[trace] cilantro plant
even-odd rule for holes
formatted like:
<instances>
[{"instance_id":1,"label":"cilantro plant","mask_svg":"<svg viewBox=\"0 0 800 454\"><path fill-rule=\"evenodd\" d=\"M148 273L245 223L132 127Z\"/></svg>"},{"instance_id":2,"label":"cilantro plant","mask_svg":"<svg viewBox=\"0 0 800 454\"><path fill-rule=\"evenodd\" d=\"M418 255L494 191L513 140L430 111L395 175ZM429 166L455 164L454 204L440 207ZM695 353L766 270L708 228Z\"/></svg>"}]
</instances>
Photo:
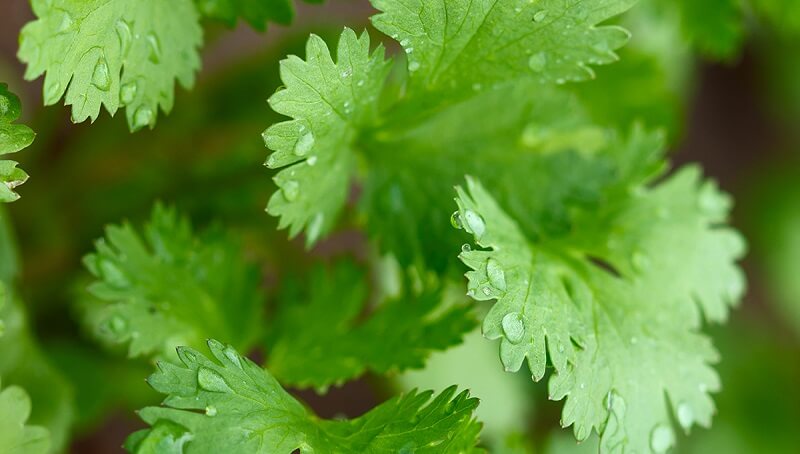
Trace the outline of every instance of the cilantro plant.
<instances>
[{"instance_id":1,"label":"cilantro plant","mask_svg":"<svg viewBox=\"0 0 800 454\"><path fill-rule=\"evenodd\" d=\"M706 156L696 148L753 147L745 127L764 117L756 107L706 109L719 98L728 103L749 99L715 74L755 64L764 74L766 96L774 126L784 136L763 143L800 144L793 123L800 102L795 59L800 41L800 9L790 0L446 0L366 0L299 6L288 0L13 0L30 14L19 23L18 67L0 68L19 97L0 85L0 453L125 452L134 453L545 453L790 452L798 409L791 405L800 370L784 358L798 357L797 170L757 177L752 192L730 175L756 167L725 148L723 158ZM741 265L749 246L739 228L753 238L754 258L776 303L737 309L748 283ZM761 378L750 370L766 371L776 388L758 393ZM101 120L96 123L103 108L112 116L122 109L128 122ZM64 101L67 109L35 109L39 87L45 107ZM745 196L744 211L736 211L728 189ZM692 148L702 165L671 153ZM746 123L720 121L752 108ZM6 156L23 150L21 166ZM177 95L176 84L193 91Z\"/></svg>"}]
</instances>

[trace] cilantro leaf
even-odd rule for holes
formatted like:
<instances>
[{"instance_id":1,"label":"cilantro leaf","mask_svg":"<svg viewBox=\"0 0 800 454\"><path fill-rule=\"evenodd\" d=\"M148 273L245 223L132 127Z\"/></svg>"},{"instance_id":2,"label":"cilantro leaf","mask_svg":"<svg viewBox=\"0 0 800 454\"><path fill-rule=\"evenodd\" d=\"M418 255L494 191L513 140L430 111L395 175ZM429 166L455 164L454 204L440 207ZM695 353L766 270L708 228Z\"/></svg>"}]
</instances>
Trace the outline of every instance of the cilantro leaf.
<instances>
[{"instance_id":1,"label":"cilantro leaf","mask_svg":"<svg viewBox=\"0 0 800 454\"><path fill-rule=\"evenodd\" d=\"M701 316L718 322L726 317L728 307L743 294L743 277L734 263L744 253L742 239L734 232L718 225L725 220L729 203L711 184L700 184L697 170L689 167L654 187L631 184L608 189L605 208L585 215L571 236L549 242L525 236L517 219L510 217L479 182L468 178L468 191L458 188L459 220L483 249L464 252L459 256L468 266L469 294L479 300L497 300L484 321L483 332L489 339L501 339L501 358L508 371L518 370L526 358L534 380L543 378L548 360L555 369L549 384L551 399L566 399L561 423L573 426L577 439L585 440L593 429L600 433L603 452L641 451L665 452L675 441L669 409L674 408L678 422L686 431L695 423L708 427L714 407L708 393L719 389L719 379L709 364L718 358L708 339L699 333ZM669 285L664 285L664 276L670 276Z\"/></svg>"},{"instance_id":2,"label":"cilantro leaf","mask_svg":"<svg viewBox=\"0 0 800 454\"><path fill-rule=\"evenodd\" d=\"M107 227L106 238L96 241L97 251L84 258L85 265L97 280L88 289L96 299L84 303L85 320L97 337L110 344L129 343L129 356L172 356L175 345L200 345L208 335L224 337L242 348L250 346L257 334L263 297L259 287L260 277L257 269L245 264L238 244L216 229L195 236L188 221L174 211L157 204L142 236L129 224Z\"/></svg>"},{"instance_id":3,"label":"cilantro leaf","mask_svg":"<svg viewBox=\"0 0 800 454\"><path fill-rule=\"evenodd\" d=\"M261 31L265 31L267 22L276 22L282 24L289 24L294 14L291 1L287 0L194 0L199 12L205 16L219 20L232 27L240 17L247 22L254 28Z\"/></svg>"},{"instance_id":4,"label":"cilantro leaf","mask_svg":"<svg viewBox=\"0 0 800 454\"><path fill-rule=\"evenodd\" d=\"M279 172L274 179L280 190L271 197L268 207L268 213L281 217L279 228L289 227L290 236L296 236L305 226L308 244L312 244L332 227L348 193L349 181L355 168L356 158L352 145L357 132L376 118L376 101L389 68L384 59L384 51L381 45L371 54L369 36L365 33L359 37L349 28L341 34L335 63L324 40L314 35L308 40L305 61L293 55L281 62L281 77L286 87L273 95L269 101L275 111L293 119L271 126L264 134L266 145L275 152L266 161L270 168L289 167Z\"/></svg>"},{"instance_id":5,"label":"cilantro leaf","mask_svg":"<svg viewBox=\"0 0 800 454\"><path fill-rule=\"evenodd\" d=\"M497 0L489 2L462 0L431 2L423 0L372 0L373 4L381 13L373 17L373 23L379 30L399 41L408 56L408 65L412 87L426 91L464 92L525 76L541 81L558 82L592 79L595 75L589 65L609 63L618 60L613 51L626 43L629 35L624 29L614 26L597 26L602 22L627 10L635 4L636 0L600 0L589 2L578 0L546 0L535 2L512 0Z\"/></svg>"},{"instance_id":6,"label":"cilantro leaf","mask_svg":"<svg viewBox=\"0 0 800 454\"><path fill-rule=\"evenodd\" d=\"M267 341L269 370L283 383L304 387L311 386L319 388L341 383L369 371L382 374L412 368L421 368L431 351L443 350L460 342L463 335L476 326L469 305L445 306L441 291L424 290L421 294L396 297L379 303L364 316L368 293L362 270L348 262L342 262L329 271L318 267L301 286L309 288L304 292L298 284L290 286L283 296L271 324L273 332Z\"/></svg>"},{"instance_id":7,"label":"cilantro leaf","mask_svg":"<svg viewBox=\"0 0 800 454\"><path fill-rule=\"evenodd\" d=\"M14 297L10 288L6 286L7 294L6 303L0 309L0 317L5 323L3 336L0 336L0 375L7 384L23 384L33 404L30 420L32 424L46 428L50 435L50 445L53 450L61 450L67 442L73 418L73 394L69 384L60 373L50 364L32 334L22 306ZM11 423L0 414L0 452L5 452L3 444L6 434L2 431ZM30 412L30 404L23 407L14 406L12 413L18 418ZM19 404L19 388L12 387L7 390L18 389L7 396ZM5 245L2 236L0 236L0 251ZM1 414L5 409L0 409Z\"/></svg>"},{"instance_id":8,"label":"cilantro leaf","mask_svg":"<svg viewBox=\"0 0 800 454\"><path fill-rule=\"evenodd\" d=\"M0 391L0 452L8 454L33 454L49 452L50 442L48 430L42 427L26 425L31 409L31 403L30 399L23 389L12 385Z\"/></svg>"},{"instance_id":9,"label":"cilantro leaf","mask_svg":"<svg viewBox=\"0 0 800 454\"><path fill-rule=\"evenodd\" d=\"M19 98L9 92L6 84L0 84L0 156L17 152L29 146L35 138L35 133L27 126L13 123L19 118L21 110ZM16 162L8 160L0 160L0 198L0 202L9 202L17 200L20 196L13 190L28 179L28 175L22 170L18 168Z\"/></svg>"},{"instance_id":10,"label":"cilantro leaf","mask_svg":"<svg viewBox=\"0 0 800 454\"><path fill-rule=\"evenodd\" d=\"M154 1L126 0L34 0L31 5L38 19L26 25L21 32L19 58L28 65L25 75L27 79L34 79L45 73L44 92L44 105L53 105L64 96L66 105L72 106L72 121L80 122L97 119L102 105L113 116L120 107L125 107L129 126L132 131L154 126L159 108L168 113L173 105L175 79L187 88L193 85L195 72L201 63L197 49L203 40L198 15L192 0Z\"/></svg>"},{"instance_id":11,"label":"cilantro leaf","mask_svg":"<svg viewBox=\"0 0 800 454\"><path fill-rule=\"evenodd\" d=\"M686 0L679 0L674 5L678 10L681 20L681 27L688 41L703 54L717 58L731 58L739 51L744 40L745 30L741 0L708 0L704 1Z\"/></svg>"},{"instance_id":12,"label":"cilantro leaf","mask_svg":"<svg viewBox=\"0 0 800 454\"><path fill-rule=\"evenodd\" d=\"M392 399L360 417L352 420L320 420L283 389L269 373L236 352L233 348L212 340L207 343L214 359L209 359L199 352L188 348L179 348L178 354L183 364L159 363L159 370L147 380L156 390L168 395L162 407L149 407L140 411L141 418L154 427L132 434L125 446L133 453L170 452L202 453L227 452L269 453L276 452L341 452L364 453L415 451L420 452L454 453L471 452L476 445L480 426L472 415L479 402L465 391L455 396L455 387L449 388L431 400L432 392L412 393Z\"/></svg>"}]
</instances>

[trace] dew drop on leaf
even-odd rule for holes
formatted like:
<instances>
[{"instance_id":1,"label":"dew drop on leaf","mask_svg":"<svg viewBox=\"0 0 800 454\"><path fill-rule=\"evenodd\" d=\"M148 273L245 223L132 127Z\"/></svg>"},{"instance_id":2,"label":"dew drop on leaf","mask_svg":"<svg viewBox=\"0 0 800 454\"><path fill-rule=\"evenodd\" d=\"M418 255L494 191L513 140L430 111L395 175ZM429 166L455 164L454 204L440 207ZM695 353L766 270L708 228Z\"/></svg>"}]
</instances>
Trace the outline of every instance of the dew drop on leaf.
<instances>
[{"instance_id":1,"label":"dew drop on leaf","mask_svg":"<svg viewBox=\"0 0 800 454\"><path fill-rule=\"evenodd\" d=\"M546 53L542 52L538 52L530 57L528 61L528 64L531 69L536 72L541 72L545 69L547 61Z\"/></svg>"},{"instance_id":2,"label":"dew drop on leaf","mask_svg":"<svg viewBox=\"0 0 800 454\"><path fill-rule=\"evenodd\" d=\"M157 36L153 33L149 33L146 38L149 48L149 53L148 58L152 63L156 64L160 64L162 54L162 50L160 42Z\"/></svg>"},{"instance_id":3,"label":"dew drop on leaf","mask_svg":"<svg viewBox=\"0 0 800 454\"><path fill-rule=\"evenodd\" d=\"M123 85L120 91L120 99L123 104L129 104L133 102L136 96L138 89L138 85L136 81L132 81Z\"/></svg>"},{"instance_id":4,"label":"dew drop on leaf","mask_svg":"<svg viewBox=\"0 0 800 454\"><path fill-rule=\"evenodd\" d=\"M524 321L521 314L516 312L513 312L505 315L501 322L503 331L507 339L513 344L518 344L523 340L525 333L525 328Z\"/></svg>"},{"instance_id":5,"label":"dew drop on leaf","mask_svg":"<svg viewBox=\"0 0 800 454\"><path fill-rule=\"evenodd\" d=\"M217 410L215 406L207 406L205 410L206 415L210 417L216 416L217 414Z\"/></svg>"},{"instance_id":6,"label":"dew drop on leaf","mask_svg":"<svg viewBox=\"0 0 800 454\"><path fill-rule=\"evenodd\" d=\"M470 245L465 243L465 244L462 245L461 249L462 253L467 253L472 251L472 249Z\"/></svg>"},{"instance_id":7,"label":"dew drop on leaf","mask_svg":"<svg viewBox=\"0 0 800 454\"><path fill-rule=\"evenodd\" d=\"M688 430L691 426L694 420L694 414L692 408L687 402L683 402L678 405L677 410L677 416L679 424L685 429Z\"/></svg>"},{"instance_id":8,"label":"dew drop on leaf","mask_svg":"<svg viewBox=\"0 0 800 454\"><path fill-rule=\"evenodd\" d=\"M122 335L126 330L128 325L126 320L120 316L116 315L109 320L108 324L108 328L110 332L116 335Z\"/></svg>"},{"instance_id":9,"label":"dew drop on leaf","mask_svg":"<svg viewBox=\"0 0 800 454\"><path fill-rule=\"evenodd\" d=\"M237 366L237 367L241 369L242 367L241 360L238 354L233 348L229 347L226 347L223 352L227 359Z\"/></svg>"},{"instance_id":10,"label":"dew drop on leaf","mask_svg":"<svg viewBox=\"0 0 800 454\"><path fill-rule=\"evenodd\" d=\"M408 68L410 72L414 72L420 69L420 63L416 61L413 61L409 63Z\"/></svg>"},{"instance_id":11,"label":"dew drop on leaf","mask_svg":"<svg viewBox=\"0 0 800 454\"><path fill-rule=\"evenodd\" d=\"M506 283L505 274L498 261L492 258L487 261L487 276L491 285L495 288L502 291L506 290L507 286Z\"/></svg>"},{"instance_id":12,"label":"dew drop on leaf","mask_svg":"<svg viewBox=\"0 0 800 454\"><path fill-rule=\"evenodd\" d=\"M145 106L138 108L134 116L134 120L133 125L135 129L139 129L144 127L150 125L153 118L153 111L148 107Z\"/></svg>"},{"instance_id":13,"label":"dew drop on leaf","mask_svg":"<svg viewBox=\"0 0 800 454\"><path fill-rule=\"evenodd\" d=\"M286 200L290 202L294 202L298 198L299 194L299 183L295 180L288 180L282 185L281 190Z\"/></svg>"},{"instance_id":14,"label":"dew drop on leaf","mask_svg":"<svg viewBox=\"0 0 800 454\"><path fill-rule=\"evenodd\" d=\"M471 210L466 210L464 214L464 221L467 228L469 232L473 233L478 240L482 237L486 227L483 218L478 214Z\"/></svg>"},{"instance_id":15,"label":"dew drop on leaf","mask_svg":"<svg viewBox=\"0 0 800 454\"><path fill-rule=\"evenodd\" d=\"M295 144L294 153L298 156L306 156L313 147L315 143L315 138L312 132L308 132L299 138Z\"/></svg>"},{"instance_id":16,"label":"dew drop on leaf","mask_svg":"<svg viewBox=\"0 0 800 454\"><path fill-rule=\"evenodd\" d=\"M319 158L315 155L310 157L309 157L306 162L308 166L312 166L312 167L317 163L318 159Z\"/></svg>"},{"instance_id":17,"label":"dew drop on leaf","mask_svg":"<svg viewBox=\"0 0 800 454\"><path fill-rule=\"evenodd\" d=\"M453 227L457 229L462 229L463 227L463 223L459 211L455 211L451 216L450 220Z\"/></svg>"},{"instance_id":18,"label":"dew drop on leaf","mask_svg":"<svg viewBox=\"0 0 800 454\"><path fill-rule=\"evenodd\" d=\"M547 17L548 13L546 10L541 10L534 14L533 19L534 22L540 22L544 20Z\"/></svg>"},{"instance_id":19,"label":"dew drop on leaf","mask_svg":"<svg viewBox=\"0 0 800 454\"><path fill-rule=\"evenodd\" d=\"M652 431L650 437L650 446L653 451L658 454L667 452L673 445L675 441L674 434L671 428L665 424L658 424Z\"/></svg>"},{"instance_id":20,"label":"dew drop on leaf","mask_svg":"<svg viewBox=\"0 0 800 454\"><path fill-rule=\"evenodd\" d=\"M323 213L317 213L313 218L309 224L307 232L308 239L311 243L315 242L321 235L324 224L325 216Z\"/></svg>"},{"instance_id":21,"label":"dew drop on leaf","mask_svg":"<svg viewBox=\"0 0 800 454\"><path fill-rule=\"evenodd\" d=\"M119 41L121 54L124 56L126 56L129 50L132 39L132 34L130 26L126 21L122 20L118 20L115 25L117 36Z\"/></svg>"},{"instance_id":22,"label":"dew drop on leaf","mask_svg":"<svg viewBox=\"0 0 800 454\"><path fill-rule=\"evenodd\" d=\"M202 366L198 371L198 385L205 390L212 392L227 393L232 392L231 388L222 376L217 372L211 369Z\"/></svg>"},{"instance_id":23,"label":"dew drop on leaf","mask_svg":"<svg viewBox=\"0 0 800 454\"><path fill-rule=\"evenodd\" d=\"M44 101L45 105L51 105L57 102L60 97L61 88L61 84L57 80L53 79L54 80L47 80L44 89Z\"/></svg>"}]
</instances>

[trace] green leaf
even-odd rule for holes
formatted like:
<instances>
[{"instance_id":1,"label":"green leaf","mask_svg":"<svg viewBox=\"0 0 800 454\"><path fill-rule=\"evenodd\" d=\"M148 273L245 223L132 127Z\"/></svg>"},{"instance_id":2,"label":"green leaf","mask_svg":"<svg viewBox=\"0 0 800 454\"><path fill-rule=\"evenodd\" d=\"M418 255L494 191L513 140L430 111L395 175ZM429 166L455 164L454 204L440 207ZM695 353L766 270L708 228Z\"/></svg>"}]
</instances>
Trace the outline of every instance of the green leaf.
<instances>
[{"instance_id":1,"label":"green leaf","mask_svg":"<svg viewBox=\"0 0 800 454\"><path fill-rule=\"evenodd\" d=\"M60 373L48 361L31 333L22 305L14 299L9 288L7 302L0 310L0 319L4 320L5 328L4 333L0 340L0 375L5 383L24 386L33 403L30 423L45 427L50 434L50 446L57 451L63 449L67 442L73 418L73 395L69 384ZM0 434L7 423L0 414ZM0 452L4 452L2 443L3 435L0 435ZM13 391L10 397L18 396L18 391ZM17 409L13 412L17 415L24 414Z\"/></svg>"},{"instance_id":2,"label":"green leaf","mask_svg":"<svg viewBox=\"0 0 800 454\"><path fill-rule=\"evenodd\" d=\"M266 163L270 168L289 167L279 172L274 179L280 190L271 197L268 208L269 213L280 217L280 228L288 228L292 238L305 228L308 244L312 244L331 229L348 193L350 179L356 165L356 157L352 146L358 131L376 118L376 102L389 68L385 60L382 45L371 54L369 36L365 33L359 37L349 28L341 34L335 62L323 40L314 35L308 40L305 61L293 55L281 62L281 77L286 87L273 95L268 102L275 111L293 119L272 126L263 134L267 146L274 151Z\"/></svg>"},{"instance_id":3,"label":"green leaf","mask_svg":"<svg viewBox=\"0 0 800 454\"><path fill-rule=\"evenodd\" d=\"M702 1L690 0L681 0L674 3L678 11L681 19L681 27L687 39L702 53L713 58L728 59L735 56L739 51L744 41L745 35L745 27L741 0L706 0Z\"/></svg>"},{"instance_id":4,"label":"green leaf","mask_svg":"<svg viewBox=\"0 0 800 454\"><path fill-rule=\"evenodd\" d=\"M194 74L201 64L197 49L202 41L202 31L198 23L199 17L192 0L32 0L33 10L38 19L26 25L21 32L19 58L28 65L25 75L27 79L34 79L44 74L44 105L53 105L64 96L66 105L72 106L72 121L82 122L89 118L93 121L99 116L101 105L113 116L120 107L125 107L129 126L132 131L154 126L159 108L168 113L173 107L175 79L188 88L194 84Z\"/></svg>"},{"instance_id":5,"label":"green leaf","mask_svg":"<svg viewBox=\"0 0 800 454\"><path fill-rule=\"evenodd\" d=\"M276 22L282 24L290 23L294 14L291 0L194 0L199 12L205 16L222 21L229 26L234 26L239 18L244 20L257 30L264 31L268 22Z\"/></svg>"},{"instance_id":6,"label":"green leaf","mask_svg":"<svg viewBox=\"0 0 800 454\"><path fill-rule=\"evenodd\" d=\"M188 221L173 210L157 204L142 236L129 224L107 227L105 238L96 242L97 251L84 259L85 265L97 280L88 289L97 299L84 303L85 320L97 337L109 344L128 343L129 356L167 356L174 359L173 349L177 345L201 345L209 335L231 340L234 345L244 348L251 346L258 332L263 301L258 270L244 262L239 244L215 228L201 235L194 235Z\"/></svg>"},{"instance_id":7,"label":"green leaf","mask_svg":"<svg viewBox=\"0 0 800 454\"><path fill-rule=\"evenodd\" d=\"M6 84L0 84L0 156L17 152L27 147L34 141L35 133L27 126L13 123L19 118L21 112L20 99L9 91ZM0 197L0 202L11 202L19 199L19 195L15 192L15 188L23 183L28 179L28 175L22 170L17 167L17 162L0 159Z\"/></svg>"},{"instance_id":8,"label":"green leaf","mask_svg":"<svg viewBox=\"0 0 800 454\"><path fill-rule=\"evenodd\" d=\"M709 183L701 183L698 170L689 167L656 186L644 186L648 178L628 178L631 183L609 188L602 209L582 215L569 236L552 240L527 237L516 218L510 217L480 183L468 178L468 191L458 188L459 221L482 249L461 253L460 258L468 266L469 294L479 300L497 300L482 324L485 337L501 340L500 354L507 371L518 371L526 357L534 380L542 379L548 362L555 368L549 384L551 399L566 399L561 424L574 426L575 437L584 441L594 429L601 434L601 452L664 452L676 442L670 409L683 429L688 431L694 423L709 427L714 405L707 393L719 390L719 379L709 364L716 361L718 355L707 338L699 333L702 318L720 322L743 293L744 279L734 262L744 254L743 242L735 232L721 225L725 221L730 202Z\"/></svg>"},{"instance_id":9,"label":"green leaf","mask_svg":"<svg viewBox=\"0 0 800 454\"><path fill-rule=\"evenodd\" d=\"M446 349L461 342L462 336L477 325L467 305L446 305L441 291L426 290L417 295L393 297L372 307L368 306L368 290L362 270L348 262L342 262L330 270L319 267L307 278L293 283L283 295L271 325L272 332L267 341L269 370L283 383L295 386L323 388L333 384L339 385L368 371L383 374L413 368L421 368L431 351Z\"/></svg>"},{"instance_id":10,"label":"green leaf","mask_svg":"<svg viewBox=\"0 0 800 454\"><path fill-rule=\"evenodd\" d=\"M511 0L482 1L460 0L430 2L423 0L372 0L372 4L381 12L372 19L376 28L400 42L408 56L408 65L412 88L424 91L464 92L523 77L550 82L578 81L595 78L589 65L606 64L617 60L614 50L625 44L629 35L623 28L599 24L631 8L636 0L597 0L589 2L577 0L545 0L534 2Z\"/></svg>"},{"instance_id":11,"label":"green leaf","mask_svg":"<svg viewBox=\"0 0 800 454\"><path fill-rule=\"evenodd\" d=\"M320 420L283 389L269 373L236 352L233 348L212 340L208 344L213 360L194 350L181 348L178 353L183 365L160 363L159 370L147 380L158 391L168 395L162 407L149 407L142 410L139 416L153 428L133 434L126 444L130 452L141 453L168 452L203 453L230 452L265 453L298 451L302 453L321 452L364 453L392 452L449 453L472 452L476 444L480 427L472 415L478 404L477 399L470 398L467 390L455 396L455 387L449 388L431 400L433 392L414 392L392 399L358 418L351 420Z\"/></svg>"},{"instance_id":12,"label":"green leaf","mask_svg":"<svg viewBox=\"0 0 800 454\"><path fill-rule=\"evenodd\" d=\"M44 454L49 452L50 446L49 432L44 427L25 425L31 411L31 403L30 399L23 389L12 385L0 391L0 452L7 454Z\"/></svg>"}]
</instances>

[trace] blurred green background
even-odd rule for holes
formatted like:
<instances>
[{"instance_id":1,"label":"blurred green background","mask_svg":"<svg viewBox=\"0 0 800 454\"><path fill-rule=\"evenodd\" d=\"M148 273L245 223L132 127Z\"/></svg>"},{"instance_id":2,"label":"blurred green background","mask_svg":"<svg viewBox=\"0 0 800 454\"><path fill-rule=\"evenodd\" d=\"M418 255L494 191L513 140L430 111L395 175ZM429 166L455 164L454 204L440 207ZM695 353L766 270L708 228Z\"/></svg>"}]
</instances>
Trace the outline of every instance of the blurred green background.
<instances>
[{"instance_id":1,"label":"blurred green background","mask_svg":"<svg viewBox=\"0 0 800 454\"><path fill-rule=\"evenodd\" d=\"M150 365L118 358L99 348L82 332L72 306L86 277L80 261L109 222L143 221L157 199L179 207L199 226L217 221L245 238L249 258L262 265L266 288L320 258L349 254L364 258L370 248L354 227L345 225L308 255L300 240L290 241L263 210L274 188L269 171L261 165L267 154L259 134L277 119L265 102L279 85L277 63L285 54L300 53L309 32L332 37L345 25L363 30L372 11L367 1L330 1L324 6L299 5L296 24L260 34L243 25L233 31L208 23L206 27L202 70L193 91L178 90L174 111L153 130L129 135L124 119L102 115L95 124L71 125L67 108L41 106L41 80L24 82L22 65L15 58L18 31L32 17L27 0L6 0L0 13L0 77L23 101L23 121L39 133L33 146L17 157L32 179L21 188L22 201L4 208L0 235L16 235L22 260L19 287L32 328L25 345L0 346L29 356L30 370L17 371L43 412L65 420L75 416L73 453L117 453L125 436L140 425L131 410L159 399L141 380L150 373ZM733 221L750 242L750 255L744 264L749 280L749 294L728 325L711 329L722 358L719 368L724 390L717 396L718 414L711 430L698 429L679 444L681 453L792 453L800 444L800 318L800 20L777 23L770 15L745 14L740 24L714 5L721 2L679 2L666 6L652 0L620 19L634 34L617 64L599 69L597 81L571 87L583 98L596 121L625 127L634 121L666 127L676 163L699 162L737 202ZM299 393L321 416L358 415L396 390L418 386L439 389L456 382L484 399L477 415L485 424L484 442L498 452L595 452L592 441L577 447L570 433L557 429L561 403L546 401L545 386L500 370L496 346L474 334L459 348L433 356L427 369L390 379L367 377L319 397L312 392ZM27 328L7 317L7 331ZM472 371L456 365L472 364Z\"/></svg>"}]
</instances>

